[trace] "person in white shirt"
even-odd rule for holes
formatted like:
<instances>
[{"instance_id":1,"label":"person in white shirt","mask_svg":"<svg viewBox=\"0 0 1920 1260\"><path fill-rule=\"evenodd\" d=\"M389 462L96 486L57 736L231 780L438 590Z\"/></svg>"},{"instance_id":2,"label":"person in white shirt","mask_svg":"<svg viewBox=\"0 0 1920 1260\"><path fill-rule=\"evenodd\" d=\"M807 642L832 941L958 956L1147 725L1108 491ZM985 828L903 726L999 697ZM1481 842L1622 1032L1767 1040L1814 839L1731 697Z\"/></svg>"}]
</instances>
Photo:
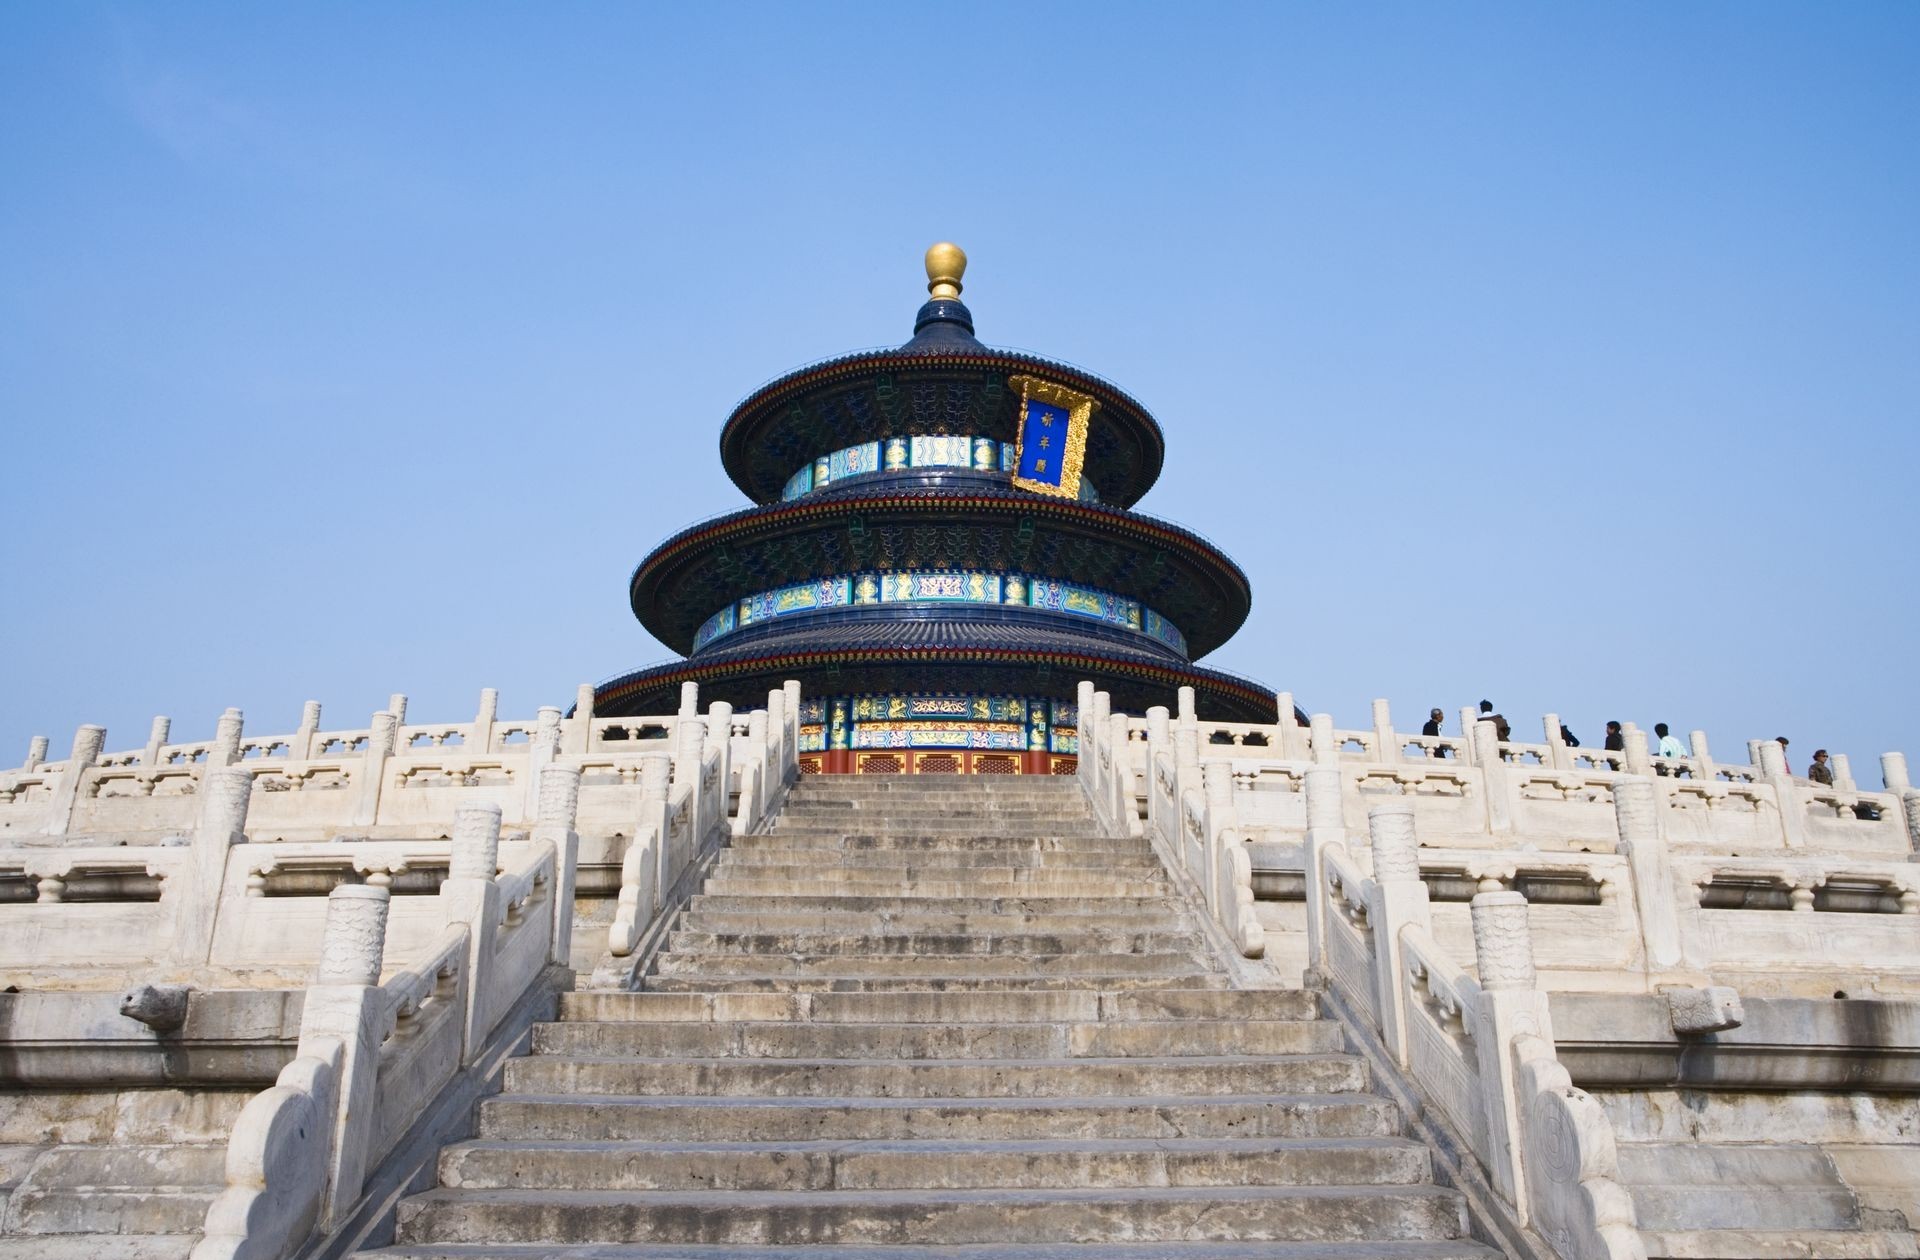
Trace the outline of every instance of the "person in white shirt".
<instances>
[{"instance_id":1,"label":"person in white shirt","mask_svg":"<svg viewBox=\"0 0 1920 1260\"><path fill-rule=\"evenodd\" d=\"M1670 758L1687 759L1691 756L1688 746L1670 734L1668 724L1657 722L1654 729L1658 739L1656 755L1661 758ZM1668 773L1667 768L1663 766L1659 769L1662 774ZM1676 768L1676 773L1683 768Z\"/></svg>"}]
</instances>

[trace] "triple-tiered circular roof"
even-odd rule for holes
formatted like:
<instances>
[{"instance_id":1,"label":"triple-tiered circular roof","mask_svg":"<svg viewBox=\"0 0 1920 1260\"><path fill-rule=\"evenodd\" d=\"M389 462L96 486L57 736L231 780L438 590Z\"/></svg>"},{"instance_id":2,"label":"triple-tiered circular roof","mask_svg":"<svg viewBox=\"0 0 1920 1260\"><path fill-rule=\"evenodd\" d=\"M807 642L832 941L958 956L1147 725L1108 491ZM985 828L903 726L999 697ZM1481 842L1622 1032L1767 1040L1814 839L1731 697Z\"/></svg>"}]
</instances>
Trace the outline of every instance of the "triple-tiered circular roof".
<instances>
[{"instance_id":1,"label":"triple-tiered circular roof","mask_svg":"<svg viewBox=\"0 0 1920 1260\"><path fill-rule=\"evenodd\" d=\"M931 298L919 311L913 339L896 349L857 352L787 373L755 391L732 411L721 430L721 455L729 475L756 505L682 530L643 558L630 579L631 609L651 634L690 659L627 674L599 687L595 707L610 715L672 707L680 683L696 680L712 697L754 703L786 677L800 677L808 692L843 694L901 690L1069 696L1081 677L1113 692L1116 707L1138 710L1171 701L1174 688L1194 686L1201 715L1222 720L1273 721L1274 694L1263 686L1191 664L1229 638L1248 616L1252 596L1245 574L1222 551L1189 530L1127 510L1158 478L1165 450L1161 427L1146 408L1115 385L1074 366L979 343L959 293L964 254L938 245L927 256ZM925 601L801 608L747 625L755 601L811 583L860 582L908 574L959 574L984 582L1062 583L1108 611L1104 623L1055 608ZM1020 381L1034 378L1069 391L1092 403L1082 472L1097 503L1024 490L993 453L1017 441L1025 398ZM819 485L805 471L832 452L897 441L951 441L979 442L978 463L936 468L865 464Z\"/></svg>"}]
</instances>

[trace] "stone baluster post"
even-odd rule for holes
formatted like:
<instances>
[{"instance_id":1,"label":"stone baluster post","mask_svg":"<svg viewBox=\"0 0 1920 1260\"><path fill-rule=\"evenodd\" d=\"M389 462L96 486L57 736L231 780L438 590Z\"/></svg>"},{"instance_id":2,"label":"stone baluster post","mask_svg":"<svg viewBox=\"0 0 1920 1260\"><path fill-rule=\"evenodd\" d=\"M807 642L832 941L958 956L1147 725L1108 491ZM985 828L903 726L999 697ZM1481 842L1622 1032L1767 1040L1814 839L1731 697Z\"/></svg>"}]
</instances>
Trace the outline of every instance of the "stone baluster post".
<instances>
[{"instance_id":1,"label":"stone baluster post","mask_svg":"<svg viewBox=\"0 0 1920 1260\"><path fill-rule=\"evenodd\" d=\"M178 925L173 953L179 962L190 965L205 964L213 960L220 911L225 899L229 858L233 846L246 843L245 830L253 783L251 771L237 765L206 769L199 782L197 819L189 843L190 855L186 870L168 879L162 896L176 903L175 921ZM245 895L243 878L232 891L236 897ZM181 887L173 887L176 879L183 881Z\"/></svg>"},{"instance_id":2,"label":"stone baluster post","mask_svg":"<svg viewBox=\"0 0 1920 1260\"><path fill-rule=\"evenodd\" d=\"M1090 680L1082 679L1076 684L1075 699L1079 751L1076 772L1083 790L1091 802L1097 790L1097 751L1095 747L1095 733L1092 724L1092 711L1095 686Z\"/></svg>"},{"instance_id":3,"label":"stone baluster post","mask_svg":"<svg viewBox=\"0 0 1920 1260\"><path fill-rule=\"evenodd\" d=\"M527 745L522 818L537 818L541 774L560 756L564 725L562 711L558 706L542 706L536 712L536 728Z\"/></svg>"},{"instance_id":4,"label":"stone baluster post","mask_svg":"<svg viewBox=\"0 0 1920 1260\"><path fill-rule=\"evenodd\" d=\"M801 686L798 680L786 680L783 685L785 696L784 714L788 727L788 759L791 764L798 752L798 744L801 708Z\"/></svg>"},{"instance_id":5,"label":"stone baluster post","mask_svg":"<svg viewBox=\"0 0 1920 1260\"><path fill-rule=\"evenodd\" d=\"M1549 751L1549 765L1556 770L1568 770L1572 768L1572 759L1570 751L1561 732L1561 719L1557 713L1546 713L1543 718L1543 728Z\"/></svg>"},{"instance_id":6,"label":"stone baluster post","mask_svg":"<svg viewBox=\"0 0 1920 1260\"><path fill-rule=\"evenodd\" d=\"M1476 895L1471 904L1476 966L1480 990L1476 1004L1474 1042L1479 1062L1481 1089L1486 1107L1490 1173L1495 1186L1525 1221L1528 1214L1527 1185L1522 1155L1524 1112L1519 1096L1518 1073L1512 1046L1516 1037L1532 1034L1552 1042L1547 995L1537 988L1527 902L1518 892L1487 892Z\"/></svg>"},{"instance_id":7,"label":"stone baluster post","mask_svg":"<svg viewBox=\"0 0 1920 1260\"><path fill-rule=\"evenodd\" d=\"M1172 723L1170 710L1165 706L1152 706L1146 712L1148 732L1146 763L1147 827L1165 836L1168 831L1168 821L1160 801L1157 764L1163 758L1171 761L1174 756Z\"/></svg>"},{"instance_id":8,"label":"stone baluster post","mask_svg":"<svg viewBox=\"0 0 1920 1260\"><path fill-rule=\"evenodd\" d=\"M777 688L768 691L765 715L765 723L767 734L767 758L768 776L764 800L770 803L776 790L787 781L788 767L793 758L793 749L786 744L787 726L784 713L785 693Z\"/></svg>"},{"instance_id":9,"label":"stone baluster post","mask_svg":"<svg viewBox=\"0 0 1920 1260\"><path fill-rule=\"evenodd\" d=\"M1197 722L1197 709L1195 689L1190 686L1182 686L1176 692L1176 712L1181 722L1186 723Z\"/></svg>"},{"instance_id":10,"label":"stone baluster post","mask_svg":"<svg viewBox=\"0 0 1920 1260\"><path fill-rule=\"evenodd\" d=\"M149 769L160 764L160 753L170 734L170 719L165 716L156 716L152 722L148 738L142 754L141 764Z\"/></svg>"},{"instance_id":11,"label":"stone baluster post","mask_svg":"<svg viewBox=\"0 0 1920 1260\"><path fill-rule=\"evenodd\" d=\"M1682 962L1683 946L1674 871L1660 821L1665 801L1655 782L1644 776L1620 776L1614 781L1612 791L1620 853L1627 859L1648 967L1655 972L1670 970Z\"/></svg>"},{"instance_id":12,"label":"stone baluster post","mask_svg":"<svg viewBox=\"0 0 1920 1260\"><path fill-rule=\"evenodd\" d=\"M1305 771L1304 789L1307 824L1305 851L1306 902L1308 925L1308 967L1324 974L1325 920L1327 893L1322 854L1327 845L1346 843L1342 773L1337 767L1315 765Z\"/></svg>"},{"instance_id":13,"label":"stone baluster post","mask_svg":"<svg viewBox=\"0 0 1920 1260\"><path fill-rule=\"evenodd\" d=\"M726 747L730 745L732 723L734 708L729 702L715 701L709 707L707 721L707 733L706 742L709 749Z\"/></svg>"},{"instance_id":14,"label":"stone baluster post","mask_svg":"<svg viewBox=\"0 0 1920 1260\"><path fill-rule=\"evenodd\" d=\"M1109 739L1110 694L1097 688L1093 695L1090 713L1082 713L1083 729L1091 736L1080 762L1080 773L1086 773L1090 768L1093 774L1089 787L1097 803L1104 802L1110 798L1109 780L1116 764L1116 752L1106 743ZM1104 762L1100 754L1103 750L1108 754ZM1118 821L1107 817L1108 822Z\"/></svg>"},{"instance_id":15,"label":"stone baluster post","mask_svg":"<svg viewBox=\"0 0 1920 1260\"><path fill-rule=\"evenodd\" d=\"M1310 727L1310 749L1312 761L1317 765L1337 765L1341 759L1332 716L1327 713L1316 713L1311 716Z\"/></svg>"},{"instance_id":16,"label":"stone baluster post","mask_svg":"<svg viewBox=\"0 0 1920 1260\"><path fill-rule=\"evenodd\" d=\"M1804 848L1807 842L1805 831L1805 805L1786 761L1786 750L1775 740L1762 740L1759 747L1761 775L1775 790L1784 843L1791 848Z\"/></svg>"},{"instance_id":17,"label":"stone baluster post","mask_svg":"<svg viewBox=\"0 0 1920 1260\"><path fill-rule=\"evenodd\" d=\"M1920 792L1908 787L1901 795L1901 800L1911 852L1920 856Z\"/></svg>"},{"instance_id":18,"label":"stone baluster post","mask_svg":"<svg viewBox=\"0 0 1920 1260\"><path fill-rule=\"evenodd\" d=\"M1294 693L1287 691L1277 694L1277 711L1280 733L1278 755L1287 760L1300 761L1308 760L1311 754L1308 744L1308 731L1298 723L1298 708Z\"/></svg>"},{"instance_id":19,"label":"stone baluster post","mask_svg":"<svg viewBox=\"0 0 1920 1260\"><path fill-rule=\"evenodd\" d=\"M636 895L636 904L643 912L638 917L638 926L643 929L661 908L668 889L667 849L668 807L673 760L669 755L656 753L643 756L641 764L641 800L639 825L635 834L634 848L645 842L650 851L642 854L640 860L651 867L651 882ZM634 874L640 874L642 868L636 862ZM627 883L623 866L623 892Z\"/></svg>"},{"instance_id":20,"label":"stone baluster post","mask_svg":"<svg viewBox=\"0 0 1920 1260\"><path fill-rule=\"evenodd\" d=\"M354 816L355 826L376 826L389 761L394 755L398 722L390 711L372 714L369 733L360 771L359 795Z\"/></svg>"},{"instance_id":21,"label":"stone baluster post","mask_svg":"<svg viewBox=\"0 0 1920 1260\"><path fill-rule=\"evenodd\" d=\"M707 832L716 821L723 822L728 818L731 788L731 733L733 706L725 702L715 702L709 705L705 751L712 751L718 755L718 776L714 799L709 802L703 828L696 837L696 844L703 843Z\"/></svg>"},{"instance_id":22,"label":"stone baluster post","mask_svg":"<svg viewBox=\"0 0 1920 1260\"><path fill-rule=\"evenodd\" d=\"M1149 750L1165 751L1170 747L1171 733L1171 711L1165 706L1151 706L1146 713Z\"/></svg>"},{"instance_id":23,"label":"stone baluster post","mask_svg":"<svg viewBox=\"0 0 1920 1260\"><path fill-rule=\"evenodd\" d=\"M494 732L497 719L498 703L498 690L491 688L481 690L479 702L472 728L472 750L476 755L494 752Z\"/></svg>"},{"instance_id":24,"label":"stone baluster post","mask_svg":"<svg viewBox=\"0 0 1920 1260\"><path fill-rule=\"evenodd\" d=\"M1623 723L1623 768L1626 773L1648 776L1654 774L1646 733L1630 722Z\"/></svg>"},{"instance_id":25,"label":"stone baluster post","mask_svg":"<svg viewBox=\"0 0 1920 1260\"><path fill-rule=\"evenodd\" d=\"M1367 813L1372 852L1373 886L1368 898L1368 920L1373 929L1375 986L1384 1045L1403 1069L1409 1066L1406 974L1399 941L1401 929L1410 924L1431 930L1429 892L1422 879L1413 801L1404 799L1372 806Z\"/></svg>"},{"instance_id":26,"label":"stone baluster post","mask_svg":"<svg viewBox=\"0 0 1920 1260\"><path fill-rule=\"evenodd\" d=\"M699 717L699 691L698 684L693 682L687 682L682 684L678 716L685 717Z\"/></svg>"},{"instance_id":27,"label":"stone baluster post","mask_svg":"<svg viewBox=\"0 0 1920 1260\"><path fill-rule=\"evenodd\" d=\"M1833 786L1837 792L1850 794L1857 791L1857 786L1851 772L1849 755L1843 753L1833 753L1831 759L1834 781Z\"/></svg>"},{"instance_id":28,"label":"stone baluster post","mask_svg":"<svg viewBox=\"0 0 1920 1260\"><path fill-rule=\"evenodd\" d=\"M1126 835L1140 834L1140 823L1134 792L1132 761L1133 754L1128 735L1128 718L1124 712L1115 712L1107 715L1109 745L1112 750L1111 772L1101 783L1107 793L1112 817Z\"/></svg>"},{"instance_id":29,"label":"stone baluster post","mask_svg":"<svg viewBox=\"0 0 1920 1260\"><path fill-rule=\"evenodd\" d=\"M288 750L288 759L294 761L302 761L313 757L315 738L320 726L322 711L321 702L314 700L304 701L301 720Z\"/></svg>"},{"instance_id":30,"label":"stone baluster post","mask_svg":"<svg viewBox=\"0 0 1920 1260\"><path fill-rule=\"evenodd\" d=\"M1711 781L1717 776L1717 768L1713 759L1707 735L1704 730L1694 730L1689 732L1689 747L1694 764L1694 772L1701 781Z\"/></svg>"},{"instance_id":31,"label":"stone baluster post","mask_svg":"<svg viewBox=\"0 0 1920 1260\"><path fill-rule=\"evenodd\" d=\"M594 706L595 698L594 687L589 682L577 685L574 714L570 722L565 741L565 751L576 755L585 753L591 748L591 729L595 714Z\"/></svg>"},{"instance_id":32,"label":"stone baluster post","mask_svg":"<svg viewBox=\"0 0 1920 1260\"><path fill-rule=\"evenodd\" d=\"M1231 767L1216 761L1204 764L1202 779L1206 805L1203 841L1203 888L1209 908L1217 920L1231 932L1233 926L1229 919L1231 904L1231 889L1226 884L1228 873L1222 851L1224 840L1222 832L1235 823Z\"/></svg>"},{"instance_id":33,"label":"stone baluster post","mask_svg":"<svg viewBox=\"0 0 1920 1260\"><path fill-rule=\"evenodd\" d=\"M241 759L240 745L243 733L244 719L241 709L231 707L225 710L217 722L214 744L206 763L209 768L233 765Z\"/></svg>"},{"instance_id":34,"label":"stone baluster post","mask_svg":"<svg viewBox=\"0 0 1920 1260\"><path fill-rule=\"evenodd\" d=\"M51 791L52 799L43 833L53 836L67 835L81 792L82 781L95 765L103 749L106 729L95 725L81 725L76 731L70 755L64 770L53 784ZM44 760L45 747L44 742L38 750Z\"/></svg>"},{"instance_id":35,"label":"stone baluster post","mask_svg":"<svg viewBox=\"0 0 1920 1260\"><path fill-rule=\"evenodd\" d=\"M298 1054L328 1057L331 1043L339 1046L336 1104L329 1141L328 1186L318 1225L323 1233L340 1226L355 1205L363 1190L377 1110L376 1098L380 1043L384 1034L385 1000L379 988L390 897L385 888L342 884L329 895L319 963L304 1000Z\"/></svg>"},{"instance_id":36,"label":"stone baluster post","mask_svg":"<svg viewBox=\"0 0 1920 1260\"><path fill-rule=\"evenodd\" d=\"M463 1031L463 1062L472 1063L492 1029L493 1009L494 936L501 919L501 897L497 882L501 808L496 804L464 806L456 808L447 879L442 881L439 894L448 923L465 922L469 927L468 1002Z\"/></svg>"},{"instance_id":37,"label":"stone baluster post","mask_svg":"<svg viewBox=\"0 0 1920 1260\"><path fill-rule=\"evenodd\" d=\"M387 710L394 715L396 728L404 726L406 722L408 703L408 697L402 693L391 693Z\"/></svg>"},{"instance_id":38,"label":"stone baluster post","mask_svg":"<svg viewBox=\"0 0 1920 1260\"><path fill-rule=\"evenodd\" d=\"M30 738L29 751L21 769L29 771L35 770L45 763L50 744L49 737L42 735L37 735Z\"/></svg>"},{"instance_id":39,"label":"stone baluster post","mask_svg":"<svg viewBox=\"0 0 1920 1260\"><path fill-rule=\"evenodd\" d=\"M1477 708L1470 706L1462 706L1458 711L1461 734L1461 757L1469 764L1477 764L1473 734L1479 715Z\"/></svg>"},{"instance_id":40,"label":"stone baluster post","mask_svg":"<svg viewBox=\"0 0 1920 1260\"><path fill-rule=\"evenodd\" d=\"M1488 829L1491 834L1500 835L1510 834L1513 829L1512 785L1508 766L1499 754L1499 739L1496 725L1491 720L1478 720L1469 729L1475 764L1480 772L1485 799Z\"/></svg>"},{"instance_id":41,"label":"stone baluster post","mask_svg":"<svg viewBox=\"0 0 1920 1260\"><path fill-rule=\"evenodd\" d=\"M1397 746L1397 738L1392 724L1389 701L1384 698L1377 698L1372 702L1371 711L1374 742L1374 760L1382 762L1397 762L1401 760L1401 751Z\"/></svg>"},{"instance_id":42,"label":"stone baluster post","mask_svg":"<svg viewBox=\"0 0 1920 1260\"><path fill-rule=\"evenodd\" d=\"M1747 745L1749 756L1749 765L1756 768L1760 768L1762 764L1761 751L1761 743L1772 741L1748 740Z\"/></svg>"},{"instance_id":43,"label":"stone baluster post","mask_svg":"<svg viewBox=\"0 0 1920 1260\"><path fill-rule=\"evenodd\" d=\"M535 842L553 843L555 855L553 924L549 960L563 965L570 963L579 840L577 826L581 773L576 767L549 764L541 774L536 823L532 835Z\"/></svg>"},{"instance_id":44,"label":"stone baluster post","mask_svg":"<svg viewBox=\"0 0 1920 1260\"><path fill-rule=\"evenodd\" d=\"M1901 796L1913 787L1909 776L1907 759L1903 752L1883 752L1880 759L1884 790Z\"/></svg>"},{"instance_id":45,"label":"stone baluster post","mask_svg":"<svg viewBox=\"0 0 1920 1260\"><path fill-rule=\"evenodd\" d=\"M739 835L751 830L760 820L765 790L766 760L766 716L764 710L754 709L746 713L747 731L733 751L738 796L730 824L732 834Z\"/></svg>"}]
</instances>

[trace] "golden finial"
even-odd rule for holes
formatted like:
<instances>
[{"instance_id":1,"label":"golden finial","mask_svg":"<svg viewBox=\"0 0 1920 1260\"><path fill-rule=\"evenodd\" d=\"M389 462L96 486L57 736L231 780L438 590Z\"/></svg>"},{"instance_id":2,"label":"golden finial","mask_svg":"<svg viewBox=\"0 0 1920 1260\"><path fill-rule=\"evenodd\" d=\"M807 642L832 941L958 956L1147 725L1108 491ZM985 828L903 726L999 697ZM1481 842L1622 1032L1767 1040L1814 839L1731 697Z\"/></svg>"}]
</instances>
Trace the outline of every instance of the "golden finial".
<instances>
[{"instance_id":1,"label":"golden finial","mask_svg":"<svg viewBox=\"0 0 1920 1260\"><path fill-rule=\"evenodd\" d=\"M925 261L929 293L932 300L957 300L961 292L961 282L967 263L966 254L957 246L947 241L932 245L926 252Z\"/></svg>"}]
</instances>

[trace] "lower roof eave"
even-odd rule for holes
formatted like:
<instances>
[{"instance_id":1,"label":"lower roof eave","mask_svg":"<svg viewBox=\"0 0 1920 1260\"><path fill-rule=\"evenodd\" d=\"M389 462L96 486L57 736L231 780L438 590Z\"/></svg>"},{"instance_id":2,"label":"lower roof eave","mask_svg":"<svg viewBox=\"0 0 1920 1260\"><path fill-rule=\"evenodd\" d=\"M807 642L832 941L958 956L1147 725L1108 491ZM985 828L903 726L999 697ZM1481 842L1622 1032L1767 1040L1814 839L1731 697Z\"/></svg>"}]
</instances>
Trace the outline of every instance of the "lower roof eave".
<instances>
[{"instance_id":1,"label":"lower roof eave","mask_svg":"<svg viewBox=\"0 0 1920 1260\"><path fill-rule=\"evenodd\" d=\"M671 662L624 674L595 687L595 713L604 716L642 716L676 712L682 683L700 684L702 704L721 699L743 709L762 706L767 692L791 678L801 681L803 693L836 695L909 692L1043 695L1069 699L1083 678L1111 694L1117 710L1139 713L1156 704L1174 708L1178 687L1193 686L1198 716L1213 721L1272 723L1277 720L1276 694L1255 681L1189 665L1152 662L1088 652L942 647L827 649Z\"/></svg>"}]
</instances>

